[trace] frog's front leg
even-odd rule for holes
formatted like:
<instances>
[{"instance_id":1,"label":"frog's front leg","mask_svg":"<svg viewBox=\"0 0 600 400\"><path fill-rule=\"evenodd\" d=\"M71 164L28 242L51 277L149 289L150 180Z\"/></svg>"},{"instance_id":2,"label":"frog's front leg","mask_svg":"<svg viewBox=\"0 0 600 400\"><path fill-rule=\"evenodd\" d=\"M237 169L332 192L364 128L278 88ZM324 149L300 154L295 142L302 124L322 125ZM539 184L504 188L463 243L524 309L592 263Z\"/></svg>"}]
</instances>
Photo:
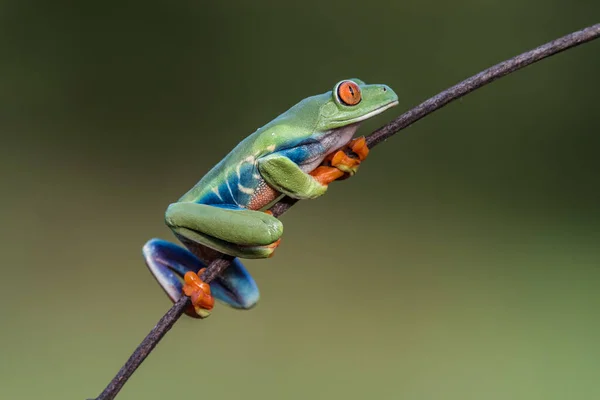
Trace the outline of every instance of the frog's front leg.
<instances>
[{"instance_id":1,"label":"frog's front leg","mask_svg":"<svg viewBox=\"0 0 600 400\"><path fill-rule=\"evenodd\" d=\"M320 196L326 192L327 188L327 184L321 182L302 170L299 165L286 156L275 153L262 159L258 160L258 168L263 179L272 187L276 190L295 199L312 199Z\"/></svg>"},{"instance_id":2,"label":"frog's front leg","mask_svg":"<svg viewBox=\"0 0 600 400\"><path fill-rule=\"evenodd\" d=\"M189 202L180 202L169 205L165 217L166 223L178 237L182 237L186 240L201 244L229 255L244 258L265 258L271 256L273 252L279 243L283 230L283 225L278 219L267 213L239 208L224 208L216 206Z\"/></svg>"}]
</instances>

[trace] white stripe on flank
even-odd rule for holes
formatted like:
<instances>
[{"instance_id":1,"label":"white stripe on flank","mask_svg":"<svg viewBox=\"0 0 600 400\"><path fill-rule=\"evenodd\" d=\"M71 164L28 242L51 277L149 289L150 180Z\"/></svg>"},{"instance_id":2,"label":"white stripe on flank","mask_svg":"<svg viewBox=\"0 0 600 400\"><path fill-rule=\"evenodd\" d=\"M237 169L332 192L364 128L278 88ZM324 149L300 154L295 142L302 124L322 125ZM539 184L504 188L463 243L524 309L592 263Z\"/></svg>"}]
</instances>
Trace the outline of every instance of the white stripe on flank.
<instances>
[{"instance_id":1,"label":"white stripe on flank","mask_svg":"<svg viewBox=\"0 0 600 400\"><path fill-rule=\"evenodd\" d=\"M211 190L214 194L215 193L220 200L223 200L219 192L218 188L213 187Z\"/></svg>"},{"instance_id":2,"label":"white stripe on flank","mask_svg":"<svg viewBox=\"0 0 600 400\"><path fill-rule=\"evenodd\" d=\"M255 157L252 156L248 156L248 157L241 161L236 167L236 173L239 180L241 177L241 167L244 163L248 163L253 164L255 160Z\"/></svg>"},{"instance_id":3,"label":"white stripe on flank","mask_svg":"<svg viewBox=\"0 0 600 400\"><path fill-rule=\"evenodd\" d=\"M239 206L241 205L236 201L235 196L234 196L230 187L229 182L227 179L226 182L228 188L230 192L231 197L236 205Z\"/></svg>"},{"instance_id":4,"label":"white stripe on flank","mask_svg":"<svg viewBox=\"0 0 600 400\"><path fill-rule=\"evenodd\" d=\"M245 187L238 183L238 189L242 192L246 194L252 195L254 193L254 189Z\"/></svg>"}]
</instances>

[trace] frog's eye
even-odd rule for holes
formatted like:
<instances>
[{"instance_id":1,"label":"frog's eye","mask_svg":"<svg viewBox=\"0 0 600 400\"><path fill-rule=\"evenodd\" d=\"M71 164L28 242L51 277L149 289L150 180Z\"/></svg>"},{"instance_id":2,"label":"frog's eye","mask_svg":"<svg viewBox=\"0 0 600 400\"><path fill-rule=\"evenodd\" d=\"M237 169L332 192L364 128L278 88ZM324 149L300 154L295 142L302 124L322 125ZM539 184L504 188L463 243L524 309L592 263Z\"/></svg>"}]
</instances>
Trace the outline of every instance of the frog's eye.
<instances>
[{"instance_id":1,"label":"frog's eye","mask_svg":"<svg viewBox=\"0 0 600 400\"><path fill-rule=\"evenodd\" d=\"M361 101L361 92L359 86L355 82L351 81L344 81L339 84L337 91L337 94L340 101L344 104L349 106L353 106L357 104Z\"/></svg>"}]
</instances>

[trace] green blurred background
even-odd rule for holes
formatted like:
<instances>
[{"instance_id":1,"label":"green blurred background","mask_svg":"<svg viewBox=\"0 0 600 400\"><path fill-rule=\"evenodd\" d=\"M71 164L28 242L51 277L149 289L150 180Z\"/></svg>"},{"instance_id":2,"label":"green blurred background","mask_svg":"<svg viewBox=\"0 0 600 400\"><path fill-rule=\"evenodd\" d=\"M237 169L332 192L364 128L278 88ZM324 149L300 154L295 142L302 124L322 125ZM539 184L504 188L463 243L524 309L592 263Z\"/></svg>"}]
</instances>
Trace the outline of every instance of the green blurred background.
<instances>
[{"instance_id":1,"label":"green blurred background","mask_svg":"<svg viewBox=\"0 0 600 400\"><path fill-rule=\"evenodd\" d=\"M486 67L555 38L598 22L600 1L378 1L359 2L127 2L70 2L14 1L0 4L0 112L2 191L2 278L0 282L0 399L81 399L96 396L171 304L144 267L139 249L151 236L175 240L163 223L163 211L245 136L306 96L327 91L340 79L352 77L390 85L400 95L400 106L363 126L365 135L420 101ZM325 197L301 203L285 216L284 242L273 259L246 262L261 287L260 306L246 313L219 306L208 321L181 319L123 389L119 399L171 399L185 397L208 399L591 399L600 397L600 251L599 124L600 40L563 53L503 79L435 113L377 148L355 178L334 185Z\"/></svg>"}]
</instances>

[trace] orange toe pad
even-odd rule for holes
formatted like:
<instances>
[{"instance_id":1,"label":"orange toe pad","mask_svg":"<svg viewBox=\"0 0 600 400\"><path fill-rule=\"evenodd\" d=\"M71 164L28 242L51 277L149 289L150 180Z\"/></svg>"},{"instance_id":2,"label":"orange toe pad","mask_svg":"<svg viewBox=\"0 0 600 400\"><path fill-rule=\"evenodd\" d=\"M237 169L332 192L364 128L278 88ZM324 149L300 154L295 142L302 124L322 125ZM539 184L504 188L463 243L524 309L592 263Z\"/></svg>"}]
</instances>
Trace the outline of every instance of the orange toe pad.
<instances>
[{"instance_id":1,"label":"orange toe pad","mask_svg":"<svg viewBox=\"0 0 600 400\"><path fill-rule=\"evenodd\" d=\"M209 284L202 281L199 276L204 272L205 268L203 268L197 274L193 272L189 271L184 275L184 279L185 283L183 287L183 292L190 297L197 314L201 316L206 316L210 313L206 312L214 307L214 298L212 297Z\"/></svg>"},{"instance_id":2,"label":"orange toe pad","mask_svg":"<svg viewBox=\"0 0 600 400\"><path fill-rule=\"evenodd\" d=\"M369 149L366 143L366 140L364 136L360 137L352 140L349 144L350 149L360 157L358 158L362 161L366 158L369 153Z\"/></svg>"}]
</instances>

